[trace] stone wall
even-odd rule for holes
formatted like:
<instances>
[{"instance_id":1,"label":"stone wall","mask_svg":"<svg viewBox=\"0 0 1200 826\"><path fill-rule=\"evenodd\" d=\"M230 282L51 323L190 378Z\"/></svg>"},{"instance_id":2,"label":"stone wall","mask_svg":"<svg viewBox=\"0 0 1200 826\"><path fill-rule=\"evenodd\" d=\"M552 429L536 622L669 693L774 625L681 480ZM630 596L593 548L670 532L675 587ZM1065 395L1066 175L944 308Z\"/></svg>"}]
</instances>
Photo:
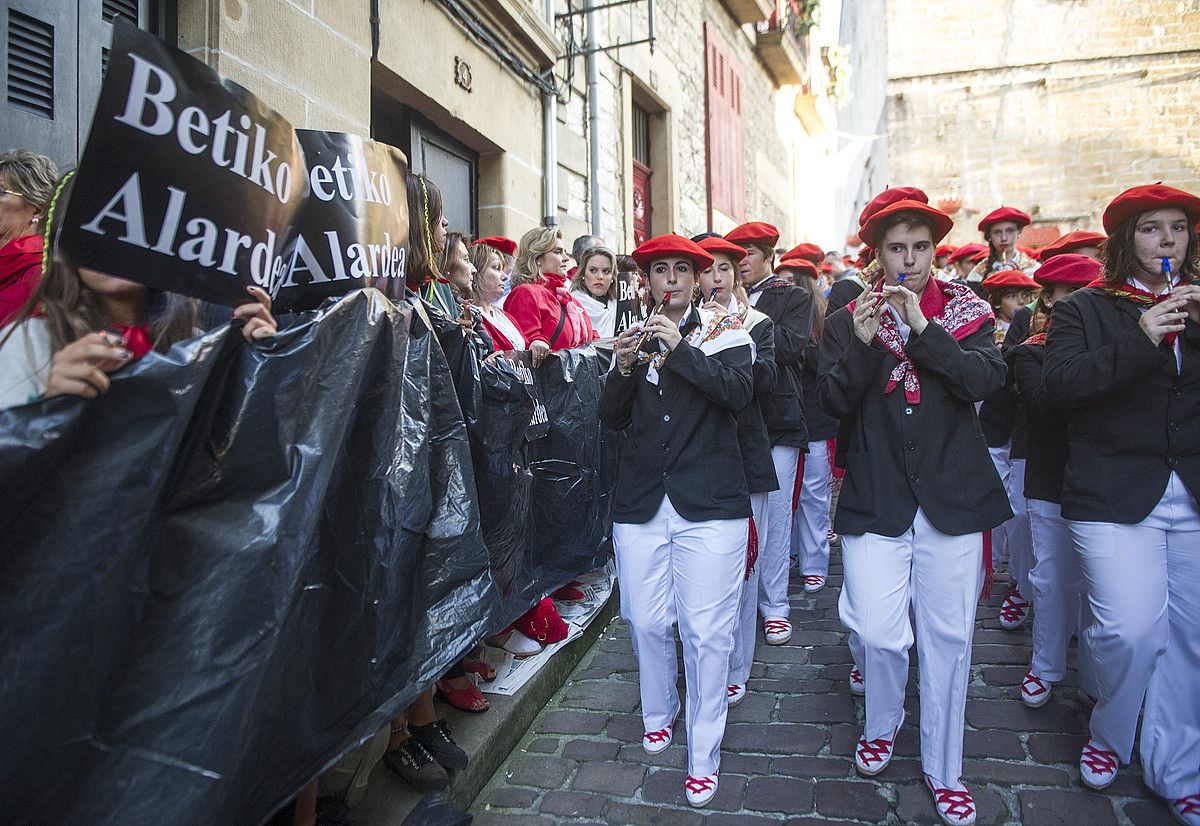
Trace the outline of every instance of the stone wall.
<instances>
[{"instance_id":1,"label":"stone wall","mask_svg":"<svg viewBox=\"0 0 1200 826\"><path fill-rule=\"evenodd\" d=\"M1194 0L998 0L934 5L918 0L887 0L891 183L922 185L933 199L962 199L952 241L975 240L978 217L1003 203L1027 210L1039 227L1064 232L1080 228L1099 229L1103 206L1124 187L1159 181L1200 193L1200 122L1194 113L1200 92L1200 4Z\"/></svg>"}]
</instances>

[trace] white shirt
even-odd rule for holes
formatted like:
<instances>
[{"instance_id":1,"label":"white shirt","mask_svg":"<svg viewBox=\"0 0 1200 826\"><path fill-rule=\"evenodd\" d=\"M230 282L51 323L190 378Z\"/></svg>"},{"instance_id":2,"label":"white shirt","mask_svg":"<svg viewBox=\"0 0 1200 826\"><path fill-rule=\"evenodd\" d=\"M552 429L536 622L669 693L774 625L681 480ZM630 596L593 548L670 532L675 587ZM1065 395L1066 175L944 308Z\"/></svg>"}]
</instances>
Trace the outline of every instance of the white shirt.
<instances>
[{"instance_id":1,"label":"white shirt","mask_svg":"<svg viewBox=\"0 0 1200 826\"><path fill-rule=\"evenodd\" d=\"M4 343L0 350L0 410L25 404L45 392L51 360L51 343L48 327L43 319L34 317L15 327L10 326L0 329L0 338Z\"/></svg>"},{"instance_id":2,"label":"white shirt","mask_svg":"<svg viewBox=\"0 0 1200 826\"><path fill-rule=\"evenodd\" d=\"M516 350L526 350L526 343L522 334L509 315L502 309L501 304L503 300L503 296L485 310L488 321L498 328L511 343Z\"/></svg>"}]
</instances>

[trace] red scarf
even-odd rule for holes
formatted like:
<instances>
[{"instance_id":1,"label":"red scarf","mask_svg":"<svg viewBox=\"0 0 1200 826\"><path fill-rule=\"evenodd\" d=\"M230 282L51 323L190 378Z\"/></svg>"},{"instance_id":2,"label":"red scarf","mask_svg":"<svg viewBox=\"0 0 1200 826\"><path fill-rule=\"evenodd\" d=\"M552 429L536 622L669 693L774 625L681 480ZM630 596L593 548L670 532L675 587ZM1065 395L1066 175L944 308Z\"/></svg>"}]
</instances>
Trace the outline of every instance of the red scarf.
<instances>
[{"instance_id":1,"label":"red scarf","mask_svg":"<svg viewBox=\"0 0 1200 826\"><path fill-rule=\"evenodd\" d=\"M767 290L795 286L773 274L758 284L754 286L748 291L748 295L752 295Z\"/></svg>"},{"instance_id":2,"label":"red scarf","mask_svg":"<svg viewBox=\"0 0 1200 826\"><path fill-rule=\"evenodd\" d=\"M149 325L113 325L109 330L120 334L125 342L125 346L133 355L133 359L139 359L145 355L153 349L153 344L149 334Z\"/></svg>"},{"instance_id":3,"label":"red scarf","mask_svg":"<svg viewBox=\"0 0 1200 826\"><path fill-rule=\"evenodd\" d=\"M1102 278L1098 278L1087 285L1087 287L1099 289L1118 299L1124 299L1145 310L1150 308L1168 299L1171 294L1171 290L1167 290L1158 295L1136 287L1128 283L1117 285L1111 285ZM1173 349L1177 336L1177 332L1170 332L1163 335L1163 340ZM1191 282L1181 281L1176 286L1181 286Z\"/></svg>"},{"instance_id":4,"label":"red scarf","mask_svg":"<svg viewBox=\"0 0 1200 826\"><path fill-rule=\"evenodd\" d=\"M1038 345L1045 346L1047 335L1046 331L1044 331L1030 336L1022 342L1022 344L1029 345Z\"/></svg>"},{"instance_id":5,"label":"red scarf","mask_svg":"<svg viewBox=\"0 0 1200 826\"><path fill-rule=\"evenodd\" d=\"M930 323L935 323L944 328L957 341L961 341L979 330L986 322L994 320L994 314L989 304L981 298L967 285L950 281L944 281L931 277L920 299L920 308ZM898 361L891 372L884 393L889 395L898 385L903 384L907 402L913 404L920 403L920 382L916 369L909 360L904 349L904 339L890 312L884 311L875 336ZM856 298L847 305L852 314L857 303Z\"/></svg>"}]
</instances>

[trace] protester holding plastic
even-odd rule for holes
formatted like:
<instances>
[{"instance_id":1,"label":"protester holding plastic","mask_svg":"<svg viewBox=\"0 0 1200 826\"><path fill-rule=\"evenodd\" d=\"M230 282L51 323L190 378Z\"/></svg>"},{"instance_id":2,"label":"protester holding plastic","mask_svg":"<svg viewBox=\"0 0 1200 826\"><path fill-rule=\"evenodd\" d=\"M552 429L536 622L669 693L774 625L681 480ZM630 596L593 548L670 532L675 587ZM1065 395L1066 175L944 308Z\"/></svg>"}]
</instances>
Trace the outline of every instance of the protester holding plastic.
<instances>
[{"instance_id":1,"label":"protester holding plastic","mask_svg":"<svg viewBox=\"0 0 1200 826\"><path fill-rule=\"evenodd\" d=\"M0 409L51 396L74 395L93 398L109 389L109 374L154 350L163 353L176 343L196 336L197 302L179 295L150 289L138 283L90 269L79 269L56 253L55 239L75 177L69 173L59 184L47 211L48 222L45 240L45 270L36 289L19 310L12 325L0 339ZM260 287L248 287L247 302L234 310L234 319L242 323L241 334L250 344L274 335L277 326L270 312L271 299Z\"/></svg>"},{"instance_id":2,"label":"protester holding plastic","mask_svg":"<svg viewBox=\"0 0 1200 826\"><path fill-rule=\"evenodd\" d=\"M505 301L504 309L516 322L532 354L533 366L537 367L553 351L572 348L596 339L597 335L585 310L569 292L565 275L566 255L559 230L554 227L537 227L522 235L511 281L514 286Z\"/></svg>"}]
</instances>

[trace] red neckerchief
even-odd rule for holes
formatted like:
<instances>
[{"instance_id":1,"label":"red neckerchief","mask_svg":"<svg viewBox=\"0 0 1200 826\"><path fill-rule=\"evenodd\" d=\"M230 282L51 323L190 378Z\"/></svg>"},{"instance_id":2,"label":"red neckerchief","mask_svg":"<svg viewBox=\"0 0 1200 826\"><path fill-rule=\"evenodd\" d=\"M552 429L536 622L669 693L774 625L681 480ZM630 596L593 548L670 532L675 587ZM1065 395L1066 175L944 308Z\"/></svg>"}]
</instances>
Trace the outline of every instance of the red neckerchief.
<instances>
[{"instance_id":1,"label":"red neckerchief","mask_svg":"<svg viewBox=\"0 0 1200 826\"><path fill-rule=\"evenodd\" d=\"M133 359L139 359L145 355L153 349L153 344L149 334L149 325L114 325L109 329L120 334L124 341L124 345L133 355Z\"/></svg>"},{"instance_id":2,"label":"red neckerchief","mask_svg":"<svg viewBox=\"0 0 1200 826\"><path fill-rule=\"evenodd\" d=\"M748 291L748 295L752 295L770 289L774 289L787 287L793 285L775 275L771 275L758 284L754 286Z\"/></svg>"},{"instance_id":3,"label":"red neckerchief","mask_svg":"<svg viewBox=\"0 0 1200 826\"><path fill-rule=\"evenodd\" d=\"M985 323L995 319L989 304L978 296L968 285L950 281L942 281L931 277L920 299L921 310L930 323L936 323L950 333L956 341L961 341L980 329ZM906 355L903 337L890 312L884 311L875 337L899 360L891 372L884 393L889 394L902 382L908 404L920 403L920 382L916 370ZM856 298L848 304L851 315L857 303Z\"/></svg>"},{"instance_id":4,"label":"red neckerchief","mask_svg":"<svg viewBox=\"0 0 1200 826\"><path fill-rule=\"evenodd\" d=\"M1022 342L1022 344L1029 345L1038 345L1045 346L1047 335L1046 331L1044 331L1030 336Z\"/></svg>"},{"instance_id":5,"label":"red neckerchief","mask_svg":"<svg viewBox=\"0 0 1200 826\"><path fill-rule=\"evenodd\" d=\"M1111 285L1101 277L1088 284L1088 287L1101 290L1118 299L1124 299L1144 309L1148 309L1168 299L1171 294L1171 290L1166 290L1162 294L1156 295L1148 291L1135 287L1131 284ZM1173 349L1177 336L1177 332L1170 332L1163 335L1163 340ZM1181 280L1176 286L1182 286L1191 282Z\"/></svg>"}]
</instances>

